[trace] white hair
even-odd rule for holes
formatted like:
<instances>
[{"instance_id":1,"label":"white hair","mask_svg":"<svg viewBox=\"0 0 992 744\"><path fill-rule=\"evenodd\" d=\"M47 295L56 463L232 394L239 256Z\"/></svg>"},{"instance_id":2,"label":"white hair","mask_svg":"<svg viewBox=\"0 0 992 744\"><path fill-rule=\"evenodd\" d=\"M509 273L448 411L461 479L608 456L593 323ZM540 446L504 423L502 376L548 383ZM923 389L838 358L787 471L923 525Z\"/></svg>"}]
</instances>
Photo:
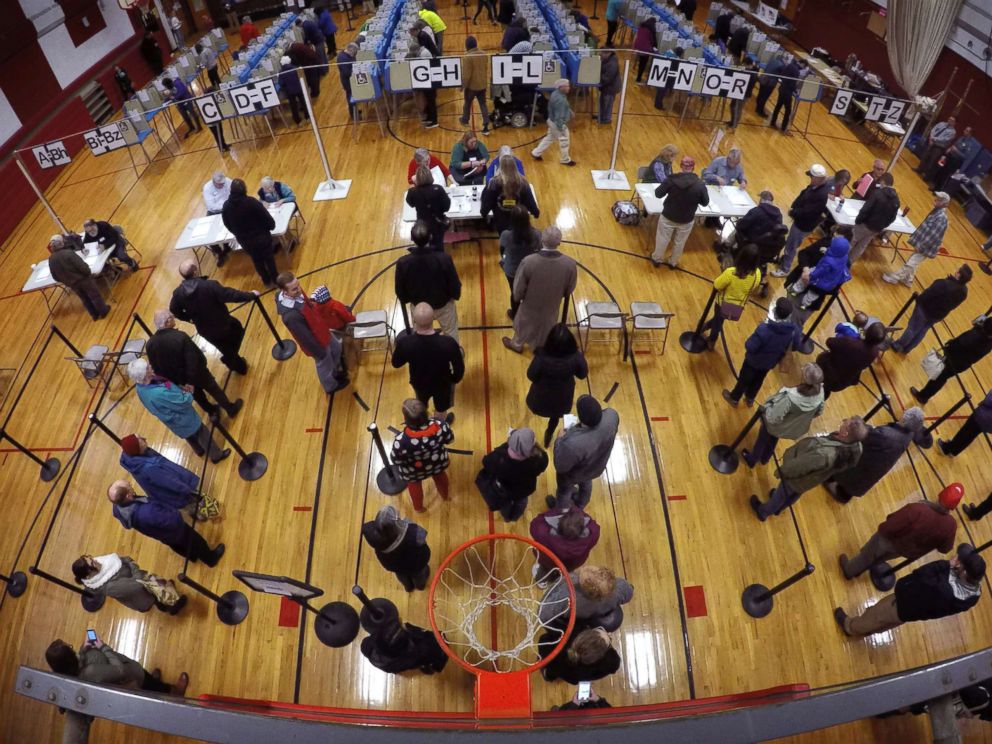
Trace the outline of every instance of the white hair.
<instances>
[{"instance_id":1,"label":"white hair","mask_svg":"<svg viewBox=\"0 0 992 744\"><path fill-rule=\"evenodd\" d=\"M430 151L426 148L417 148L414 153L414 160L418 163L426 165L429 161L430 157Z\"/></svg>"},{"instance_id":2,"label":"white hair","mask_svg":"<svg viewBox=\"0 0 992 744\"><path fill-rule=\"evenodd\" d=\"M222 181L226 179L225 174L221 171L215 171L212 176L212 180L215 182L219 180Z\"/></svg>"},{"instance_id":3,"label":"white hair","mask_svg":"<svg viewBox=\"0 0 992 744\"><path fill-rule=\"evenodd\" d=\"M565 78L561 78L556 80L554 84L554 88L558 89L562 87L570 85L570 81Z\"/></svg>"},{"instance_id":4,"label":"white hair","mask_svg":"<svg viewBox=\"0 0 992 744\"><path fill-rule=\"evenodd\" d=\"M945 192L941 191L937 191L934 195L936 199L940 202L942 206L947 206L950 202L950 196Z\"/></svg>"},{"instance_id":5,"label":"white hair","mask_svg":"<svg viewBox=\"0 0 992 744\"><path fill-rule=\"evenodd\" d=\"M555 224L547 227L542 231L541 238L543 247L550 249L555 249L560 245L562 238L562 234L559 228Z\"/></svg>"},{"instance_id":6,"label":"white hair","mask_svg":"<svg viewBox=\"0 0 992 744\"><path fill-rule=\"evenodd\" d=\"M137 383L144 383L150 371L150 367L147 360L140 358L131 361L127 367L127 373L132 382Z\"/></svg>"},{"instance_id":7,"label":"white hair","mask_svg":"<svg viewBox=\"0 0 992 744\"><path fill-rule=\"evenodd\" d=\"M264 188L271 188L274 184L274 179L270 176L264 176L261 180L261 186Z\"/></svg>"},{"instance_id":8,"label":"white hair","mask_svg":"<svg viewBox=\"0 0 992 744\"><path fill-rule=\"evenodd\" d=\"M280 63L282 66L286 66L291 64L291 58L288 56L284 56L280 58Z\"/></svg>"},{"instance_id":9,"label":"white hair","mask_svg":"<svg viewBox=\"0 0 992 744\"><path fill-rule=\"evenodd\" d=\"M169 320L173 317L171 312L166 309L160 309L154 312L153 321L156 329L161 329L166 328Z\"/></svg>"},{"instance_id":10,"label":"white hair","mask_svg":"<svg viewBox=\"0 0 992 744\"><path fill-rule=\"evenodd\" d=\"M512 147L508 145L502 145L498 152L498 156L500 157L504 155L512 155Z\"/></svg>"},{"instance_id":11,"label":"white hair","mask_svg":"<svg viewBox=\"0 0 992 744\"><path fill-rule=\"evenodd\" d=\"M50 242L51 245L61 245L64 243L64 239L62 235L56 234L51 237Z\"/></svg>"}]
</instances>

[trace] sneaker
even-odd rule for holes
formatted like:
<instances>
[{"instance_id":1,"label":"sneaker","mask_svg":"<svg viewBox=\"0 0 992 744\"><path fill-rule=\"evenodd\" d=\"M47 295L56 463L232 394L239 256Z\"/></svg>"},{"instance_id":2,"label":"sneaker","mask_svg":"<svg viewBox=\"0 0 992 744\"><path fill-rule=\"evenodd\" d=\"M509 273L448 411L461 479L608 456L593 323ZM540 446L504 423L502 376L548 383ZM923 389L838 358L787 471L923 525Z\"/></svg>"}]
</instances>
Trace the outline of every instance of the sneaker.
<instances>
[{"instance_id":1,"label":"sneaker","mask_svg":"<svg viewBox=\"0 0 992 744\"><path fill-rule=\"evenodd\" d=\"M432 122L425 122L424 124L424 128L426 129L430 129L439 127L439 123L436 121Z\"/></svg>"},{"instance_id":2,"label":"sneaker","mask_svg":"<svg viewBox=\"0 0 992 744\"><path fill-rule=\"evenodd\" d=\"M755 513L759 521L763 522L766 521L767 517L761 513L760 508L763 505L759 498L755 495L751 495L749 500L749 504L752 509Z\"/></svg>"},{"instance_id":3,"label":"sneaker","mask_svg":"<svg viewBox=\"0 0 992 744\"><path fill-rule=\"evenodd\" d=\"M785 277L789 274L787 271L779 267L771 270L769 274L774 277L781 278Z\"/></svg>"},{"instance_id":4,"label":"sneaker","mask_svg":"<svg viewBox=\"0 0 992 744\"><path fill-rule=\"evenodd\" d=\"M491 134L491 130L487 128L483 128L485 129L481 130L481 134L485 136L489 136Z\"/></svg>"},{"instance_id":5,"label":"sneaker","mask_svg":"<svg viewBox=\"0 0 992 744\"><path fill-rule=\"evenodd\" d=\"M833 614L835 620L842 632L846 635L851 635L846 629L846 621L848 617L845 611L842 608L838 607L834 609Z\"/></svg>"},{"instance_id":6,"label":"sneaker","mask_svg":"<svg viewBox=\"0 0 992 744\"><path fill-rule=\"evenodd\" d=\"M726 389L722 389L722 396L732 407L737 408L739 401L736 399L734 399L730 391Z\"/></svg>"},{"instance_id":7,"label":"sneaker","mask_svg":"<svg viewBox=\"0 0 992 744\"><path fill-rule=\"evenodd\" d=\"M882 280L890 284L896 284L900 283L899 277L895 274L889 273L887 272L882 274Z\"/></svg>"},{"instance_id":8,"label":"sneaker","mask_svg":"<svg viewBox=\"0 0 992 744\"><path fill-rule=\"evenodd\" d=\"M572 167L577 165L577 161L571 160L570 161L562 163L562 165Z\"/></svg>"},{"instance_id":9,"label":"sneaker","mask_svg":"<svg viewBox=\"0 0 992 744\"><path fill-rule=\"evenodd\" d=\"M523 350L522 344L519 346L514 344L511 338L504 336L502 339L503 346L516 353L521 354Z\"/></svg>"}]
</instances>

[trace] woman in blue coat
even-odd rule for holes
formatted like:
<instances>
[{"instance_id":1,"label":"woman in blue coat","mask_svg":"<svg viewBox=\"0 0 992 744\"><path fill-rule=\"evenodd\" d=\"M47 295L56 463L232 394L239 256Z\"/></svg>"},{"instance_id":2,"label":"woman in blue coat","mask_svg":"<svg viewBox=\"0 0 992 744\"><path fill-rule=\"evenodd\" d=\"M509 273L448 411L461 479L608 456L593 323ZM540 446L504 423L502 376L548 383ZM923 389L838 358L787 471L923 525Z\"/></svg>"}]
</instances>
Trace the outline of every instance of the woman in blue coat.
<instances>
[{"instance_id":1,"label":"woman in blue coat","mask_svg":"<svg viewBox=\"0 0 992 744\"><path fill-rule=\"evenodd\" d=\"M753 406L755 398L768 372L778 364L793 345L801 341L802 331L791 319L794 309L792 301L784 297L778 299L772 308L768 319L759 325L745 343L745 355L735 387L730 391L724 389L721 393L727 402L736 407L743 396L748 407Z\"/></svg>"}]
</instances>

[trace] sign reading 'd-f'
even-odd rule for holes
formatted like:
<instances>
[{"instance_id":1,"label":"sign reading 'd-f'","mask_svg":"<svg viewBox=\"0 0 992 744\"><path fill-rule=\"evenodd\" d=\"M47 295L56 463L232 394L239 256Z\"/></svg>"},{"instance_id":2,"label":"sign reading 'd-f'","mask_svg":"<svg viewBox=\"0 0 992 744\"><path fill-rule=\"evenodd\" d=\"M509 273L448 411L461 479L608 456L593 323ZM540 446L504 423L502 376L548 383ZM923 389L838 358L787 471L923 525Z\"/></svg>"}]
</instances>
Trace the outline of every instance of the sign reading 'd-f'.
<instances>
[{"instance_id":1,"label":"sign reading 'd-f'","mask_svg":"<svg viewBox=\"0 0 992 744\"><path fill-rule=\"evenodd\" d=\"M413 89L460 87L462 83L461 72L461 59L456 57L449 58L419 59L411 60L409 64Z\"/></svg>"},{"instance_id":2,"label":"sign reading 'd-f'","mask_svg":"<svg viewBox=\"0 0 992 744\"><path fill-rule=\"evenodd\" d=\"M647 84L652 87L672 89L683 91L688 91L692 89L692 85L700 66L696 63L670 59L662 59L654 58L649 73Z\"/></svg>"},{"instance_id":3,"label":"sign reading 'd-f'","mask_svg":"<svg viewBox=\"0 0 992 744\"><path fill-rule=\"evenodd\" d=\"M517 54L513 55L496 55L491 58L492 72L492 84L497 85L511 85L515 84L530 85L540 84L543 80L543 58L541 54L532 55Z\"/></svg>"},{"instance_id":4,"label":"sign reading 'd-f'","mask_svg":"<svg viewBox=\"0 0 992 744\"><path fill-rule=\"evenodd\" d=\"M280 103L275 83L271 78L254 82L229 90L228 92L238 114L244 115L253 113L278 106Z\"/></svg>"},{"instance_id":5,"label":"sign reading 'd-f'","mask_svg":"<svg viewBox=\"0 0 992 744\"><path fill-rule=\"evenodd\" d=\"M68 164L71 160L63 141L54 141L39 146L33 147L32 150L38 164L43 169L47 169Z\"/></svg>"}]
</instances>

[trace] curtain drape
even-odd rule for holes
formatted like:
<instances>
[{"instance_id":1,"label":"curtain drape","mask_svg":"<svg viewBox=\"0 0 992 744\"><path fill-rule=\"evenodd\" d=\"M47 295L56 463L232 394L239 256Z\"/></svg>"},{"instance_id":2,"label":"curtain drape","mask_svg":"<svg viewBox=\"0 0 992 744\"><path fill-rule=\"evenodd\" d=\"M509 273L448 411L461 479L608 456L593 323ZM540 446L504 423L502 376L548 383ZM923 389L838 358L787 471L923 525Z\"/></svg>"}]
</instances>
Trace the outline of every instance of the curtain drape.
<instances>
[{"instance_id":1,"label":"curtain drape","mask_svg":"<svg viewBox=\"0 0 992 744\"><path fill-rule=\"evenodd\" d=\"M932 70L963 4L963 0L887 0L887 51L891 68L897 80L906 91L911 99L915 99Z\"/></svg>"}]
</instances>

